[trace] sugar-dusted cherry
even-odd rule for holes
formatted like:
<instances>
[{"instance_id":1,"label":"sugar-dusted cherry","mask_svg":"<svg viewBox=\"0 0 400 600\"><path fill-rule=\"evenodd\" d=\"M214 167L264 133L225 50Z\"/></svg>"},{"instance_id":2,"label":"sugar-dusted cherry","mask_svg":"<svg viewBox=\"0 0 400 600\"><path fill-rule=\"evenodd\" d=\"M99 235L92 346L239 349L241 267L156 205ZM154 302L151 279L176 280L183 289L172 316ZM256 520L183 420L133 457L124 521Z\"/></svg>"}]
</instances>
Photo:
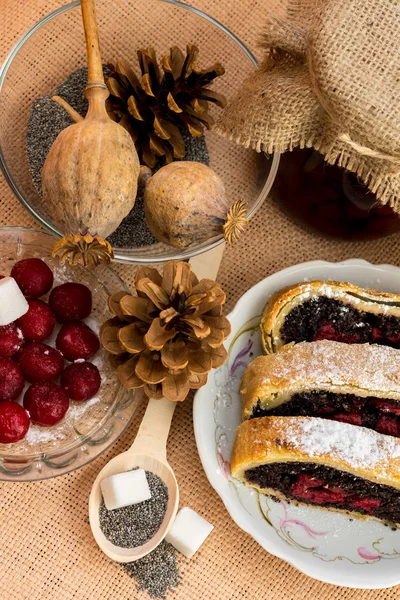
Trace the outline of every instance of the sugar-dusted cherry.
<instances>
[{"instance_id":1,"label":"sugar-dusted cherry","mask_svg":"<svg viewBox=\"0 0 400 600\"><path fill-rule=\"evenodd\" d=\"M10 357L14 355L20 348L24 340L24 338L21 329L17 327L16 323L11 323L8 325L0 326L0 357Z\"/></svg>"},{"instance_id":2,"label":"sugar-dusted cherry","mask_svg":"<svg viewBox=\"0 0 400 600\"><path fill-rule=\"evenodd\" d=\"M51 334L54 328L55 322L55 318L48 304L42 300L36 299L28 300L29 309L26 314L18 319L17 323L21 330L24 338L27 341L35 341L40 342L46 340Z\"/></svg>"},{"instance_id":3,"label":"sugar-dusted cherry","mask_svg":"<svg viewBox=\"0 0 400 600\"><path fill-rule=\"evenodd\" d=\"M28 298L38 298L49 292L53 285L53 280L54 280L52 271L44 261L38 258L32 257L16 262L12 269L10 276L15 279L23 294Z\"/></svg>"},{"instance_id":4,"label":"sugar-dusted cherry","mask_svg":"<svg viewBox=\"0 0 400 600\"><path fill-rule=\"evenodd\" d=\"M47 382L56 381L60 376L64 367L64 361L62 356L59 351L45 344L38 342L28 342L22 347L17 356L17 360L26 379L29 383L46 381Z\"/></svg>"},{"instance_id":5,"label":"sugar-dusted cherry","mask_svg":"<svg viewBox=\"0 0 400 600\"><path fill-rule=\"evenodd\" d=\"M63 323L84 319L90 315L92 308L92 295L90 289L86 286L82 284L73 282L68 282L54 288L51 293L49 299L49 304L58 322Z\"/></svg>"},{"instance_id":6,"label":"sugar-dusted cherry","mask_svg":"<svg viewBox=\"0 0 400 600\"><path fill-rule=\"evenodd\" d=\"M38 382L30 386L25 393L23 402L24 408L28 411L31 421L37 425L46 426L51 426L59 422L65 415L69 407L69 400L67 395L58 384L50 382Z\"/></svg>"},{"instance_id":7,"label":"sugar-dusted cherry","mask_svg":"<svg viewBox=\"0 0 400 600\"><path fill-rule=\"evenodd\" d=\"M77 401L84 401L94 397L99 389L101 382L100 374L98 368L90 362L77 362L67 366L64 371L61 378L61 385L65 392L66 392L70 399Z\"/></svg>"},{"instance_id":8,"label":"sugar-dusted cherry","mask_svg":"<svg viewBox=\"0 0 400 600\"><path fill-rule=\"evenodd\" d=\"M10 358L0 358L0 401L9 401L17 399L22 392L25 384L24 376L20 367Z\"/></svg>"},{"instance_id":9,"label":"sugar-dusted cherry","mask_svg":"<svg viewBox=\"0 0 400 600\"><path fill-rule=\"evenodd\" d=\"M15 402L6 400L0 403L0 443L4 444L17 442L25 437L30 425L28 414L24 408Z\"/></svg>"},{"instance_id":10,"label":"sugar-dusted cherry","mask_svg":"<svg viewBox=\"0 0 400 600\"><path fill-rule=\"evenodd\" d=\"M88 360L90 358L98 351L100 344L98 337L92 329L82 322L78 321L74 321L63 325L58 334L56 341L56 348L63 354L64 358L70 361L74 361L80 359Z\"/></svg>"}]
</instances>

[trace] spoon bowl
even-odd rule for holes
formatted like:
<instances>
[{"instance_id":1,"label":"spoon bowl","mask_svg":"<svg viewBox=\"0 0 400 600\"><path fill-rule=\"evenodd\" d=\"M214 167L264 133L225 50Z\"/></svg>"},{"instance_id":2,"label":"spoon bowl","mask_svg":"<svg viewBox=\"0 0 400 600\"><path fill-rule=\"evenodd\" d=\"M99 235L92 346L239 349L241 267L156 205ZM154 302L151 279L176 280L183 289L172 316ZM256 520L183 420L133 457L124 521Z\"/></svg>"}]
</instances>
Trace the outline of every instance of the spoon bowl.
<instances>
[{"instance_id":1,"label":"spoon bowl","mask_svg":"<svg viewBox=\"0 0 400 600\"><path fill-rule=\"evenodd\" d=\"M179 502L179 488L173 471L166 459L166 444L173 414L176 404L164 398L160 400L150 400L136 438L130 449L117 456L105 465L98 475L93 485L89 500L89 518L92 531L97 544L105 554L115 561L123 563L132 562L141 558L156 548L165 537L176 515ZM106 477L131 470L136 468L140 468L155 474L163 481L168 490L168 500L167 507L162 524L154 536L143 545L132 548L125 548L117 546L107 539L100 527L99 514L102 498L100 483Z\"/></svg>"}]
</instances>

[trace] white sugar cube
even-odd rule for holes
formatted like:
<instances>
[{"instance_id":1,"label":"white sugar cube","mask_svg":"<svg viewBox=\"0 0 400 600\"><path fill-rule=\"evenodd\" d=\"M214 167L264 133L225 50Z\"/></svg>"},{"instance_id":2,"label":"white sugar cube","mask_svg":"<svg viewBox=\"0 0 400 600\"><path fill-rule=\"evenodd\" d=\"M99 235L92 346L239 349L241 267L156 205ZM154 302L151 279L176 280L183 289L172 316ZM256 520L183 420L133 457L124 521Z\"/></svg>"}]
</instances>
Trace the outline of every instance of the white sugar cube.
<instances>
[{"instance_id":1,"label":"white sugar cube","mask_svg":"<svg viewBox=\"0 0 400 600\"><path fill-rule=\"evenodd\" d=\"M25 314L28 310L29 306L19 287L14 278L10 277L6 277L0 280L0 326L8 325Z\"/></svg>"},{"instance_id":2,"label":"white sugar cube","mask_svg":"<svg viewBox=\"0 0 400 600\"><path fill-rule=\"evenodd\" d=\"M183 507L178 513L165 539L187 558L191 558L200 547L214 528L210 523L191 509L187 507Z\"/></svg>"},{"instance_id":3,"label":"white sugar cube","mask_svg":"<svg viewBox=\"0 0 400 600\"><path fill-rule=\"evenodd\" d=\"M101 480L100 485L104 500L107 510L112 510L139 503L151 498L151 494L145 472L142 468L133 470L113 475Z\"/></svg>"}]
</instances>

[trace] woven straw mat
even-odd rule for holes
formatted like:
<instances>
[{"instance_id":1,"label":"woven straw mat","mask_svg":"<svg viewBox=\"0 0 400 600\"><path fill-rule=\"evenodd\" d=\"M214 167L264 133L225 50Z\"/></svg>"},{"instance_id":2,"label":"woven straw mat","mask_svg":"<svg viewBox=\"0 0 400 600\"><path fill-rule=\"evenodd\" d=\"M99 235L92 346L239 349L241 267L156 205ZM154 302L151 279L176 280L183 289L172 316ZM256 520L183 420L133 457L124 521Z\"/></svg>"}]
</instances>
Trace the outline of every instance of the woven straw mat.
<instances>
[{"instance_id":1,"label":"woven straw mat","mask_svg":"<svg viewBox=\"0 0 400 600\"><path fill-rule=\"evenodd\" d=\"M104 455L83 469L65 476L38 483L0 483L0 600L87 600L148 599L146 592L137 592L133 581L122 570L103 555L92 538L87 518L87 503L89 491L96 474L111 457L127 449L138 426L139 415L120 441ZM215 527L209 539L191 561L179 559L184 584L168 598L190 600L345 600L400 599L399 587L381 591L344 589L314 581L280 560L268 554L234 524L219 498L209 485L200 463L193 434L191 401L177 407L168 444L168 455L180 485L181 505L188 505L208 519ZM219 281L227 293L229 310L247 289L263 278L278 270L303 261L315 259L338 261L352 257L360 257L376 263L399 263L400 248L396 237L374 242L354 243L326 240L305 232L287 220L272 201L267 201L251 223L251 234L244 237L238 245L226 251L220 270ZM279 8L279 0L218 0L198 0L191 2L223 22L260 56L256 44L266 13ZM62 4L61 0L1 0L0 61L4 58L21 34L41 17ZM34 222L13 196L2 178L0 184L0 224L33 226ZM117 265L116 269L129 285L133 281L134 268Z\"/></svg>"}]
</instances>

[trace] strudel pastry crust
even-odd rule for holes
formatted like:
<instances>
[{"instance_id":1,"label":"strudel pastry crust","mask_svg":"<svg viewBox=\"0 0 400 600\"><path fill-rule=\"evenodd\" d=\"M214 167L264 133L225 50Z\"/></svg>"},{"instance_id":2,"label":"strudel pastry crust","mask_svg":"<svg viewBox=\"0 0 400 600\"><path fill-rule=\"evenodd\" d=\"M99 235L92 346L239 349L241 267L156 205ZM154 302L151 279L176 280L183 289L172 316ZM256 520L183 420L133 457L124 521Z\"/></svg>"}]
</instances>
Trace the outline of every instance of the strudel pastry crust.
<instances>
[{"instance_id":1,"label":"strudel pastry crust","mask_svg":"<svg viewBox=\"0 0 400 600\"><path fill-rule=\"evenodd\" d=\"M323 297L337 300L346 305L351 306L358 310L376 315L393 316L400 318L400 294L391 294L369 289L364 289L353 284L330 281L310 281L312 282L300 283L286 288L274 294L268 301L263 312L261 323L261 340L265 353L276 352L285 342L282 332L282 327L286 318L291 311L305 302L314 298Z\"/></svg>"},{"instance_id":2,"label":"strudel pastry crust","mask_svg":"<svg viewBox=\"0 0 400 600\"><path fill-rule=\"evenodd\" d=\"M267 410L274 408L289 400L292 395L303 392L309 392L314 390L344 394L353 394L360 397L372 397L400 401L400 351L389 347L365 344L348 344L326 340L309 343L289 344L283 347L275 354L258 357L249 364L243 376L240 387L243 420L250 418L255 407L259 403L261 407Z\"/></svg>"},{"instance_id":3,"label":"strudel pastry crust","mask_svg":"<svg viewBox=\"0 0 400 600\"><path fill-rule=\"evenodd\" d=\"M387 486L384 493L393 493L397 498L400 490L400 440L390 436L386 436L362 427L310 417L265 417L243 422L238 428L232 454L231 467L232 475L247 485L256 488L262 493L306 504L311 502L291 497L278 489L259 485L251 480L251 470L266 465L284 467L284 474L290 471L290 464L299 466L304 462L304 470L315 464L338 472L338 477L350 475L373 484ZM358 517L366 517L383 518L375 515L361 514L355 509L322 505L323 508L354 514ZM397 522L392 519L387 520Z\"/></svg>"},{"instance_id":4,"label":"strudel pastry crust","mask_svg":"<svg viewBox=\"0 0 400 600\"><path fill-rule=\"evenodd\" d=\"M231 471L234 477L245 482L245 471L262 464L291 461L316 463L331 467L380 484L388 485L400 490L400 439L383 435L368 429L344 423L335 422L313 417L265 417L243 422L238 428L232 454Z\"/></svg>"}]
</instances>

